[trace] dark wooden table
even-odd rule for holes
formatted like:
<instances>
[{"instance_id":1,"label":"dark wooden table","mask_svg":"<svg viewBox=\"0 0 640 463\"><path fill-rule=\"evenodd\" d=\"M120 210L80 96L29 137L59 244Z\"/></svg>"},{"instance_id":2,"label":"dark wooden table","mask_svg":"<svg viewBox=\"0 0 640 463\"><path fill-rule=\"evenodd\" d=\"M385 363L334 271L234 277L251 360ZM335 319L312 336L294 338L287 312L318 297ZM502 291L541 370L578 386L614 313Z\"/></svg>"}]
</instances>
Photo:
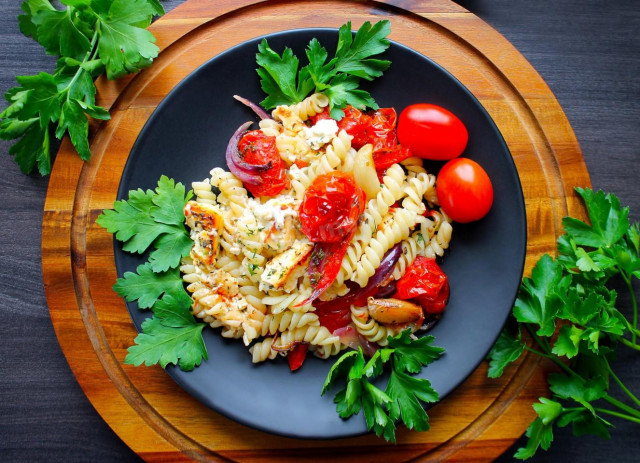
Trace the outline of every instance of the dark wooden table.
<instances>
[{"instance_id":1,"label":"dark wooden table","mask_svg":"<svg viewBox=\"0 0 640 463\"><path fill-rule=\"evenodd\" d=\"M41 274L40 243L42 212L47 186L47 178L24 176L8 154L10 143L0 140L0 259L0 307L3 319L0 325L0 461L139 461L138 457L112 432L90 405L74 378L59 347L51 324L44 294ZM616 193L623 203L631 206L631 220L640 220L640 156L640 107L640 2L631 0L537 0L459 0L461 4L496 28L520 50L547 82L563 107L581 145L594 187ZM618 419L611 442L589 437L573 438L569 429L557 430L551 451L539 453L534 461L597 461L636 462L640 460L640 428ZM20 12L17 0L0 0L0 92L4 92L15 84L14 77L52 69L55 61L46 55L38 44L20 35L16 17ZM640 356L626 353L616 364L619 375L632 390L640 391ZM181 0L164 1L167 11L180 4ZM512 449L500 460L511 461Z\"/></svg>"}]
</instances>

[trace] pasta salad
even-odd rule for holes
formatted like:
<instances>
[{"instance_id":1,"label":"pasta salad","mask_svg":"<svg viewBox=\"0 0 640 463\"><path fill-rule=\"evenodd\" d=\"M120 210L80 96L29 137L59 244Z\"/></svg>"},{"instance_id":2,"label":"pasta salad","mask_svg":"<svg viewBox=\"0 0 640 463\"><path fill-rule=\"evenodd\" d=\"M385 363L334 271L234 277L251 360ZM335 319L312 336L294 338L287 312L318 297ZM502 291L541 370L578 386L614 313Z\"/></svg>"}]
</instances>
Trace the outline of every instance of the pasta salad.
<instances>
[{"instance_id":1,"label":"pasta salad","mask_svg":"<svg viewBox=\"0 0 640 463\"><path fill-rule=\"evenodd\" d=\"M241 338L252 354L253 363L288 355L291 369L300 367L307 351L323 359L350 347L361 346L370 351L387 344L387 338L410 328L412 332L427 326L443 312L449 293L448 280L435 261L448 248L452 233L451 219L438 207L435 176L424 169L422 160L397 143L395 111L389 107L365 113L349 105L340 121L331 118L329 97L317 92L297 104L279 106L260 120L258 130L248 130L248 123L240 127L229 143L226 156L231 172L215 167L208 178L192 183L195 198L187 203L184 211L193 246L180 268L193 301L192 314L230 338Z\"/></svg>"}]
</instances>

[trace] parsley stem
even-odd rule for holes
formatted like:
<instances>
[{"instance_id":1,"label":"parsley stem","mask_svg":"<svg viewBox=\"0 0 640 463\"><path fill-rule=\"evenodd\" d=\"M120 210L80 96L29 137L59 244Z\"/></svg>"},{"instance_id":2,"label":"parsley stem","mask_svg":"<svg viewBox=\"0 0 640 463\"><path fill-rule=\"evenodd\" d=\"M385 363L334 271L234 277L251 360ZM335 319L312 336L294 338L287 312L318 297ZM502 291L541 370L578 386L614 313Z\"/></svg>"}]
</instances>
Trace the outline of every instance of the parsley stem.
<instances>
[{"instance_id":1,"label":"parsley stem","mask_svg":"<svg viewBox=\"0 0 640 463\"><path fill-rule=\"evenodd\" d=\"M551 349L547 342L539 337L534 331L530 324L524 323L525 327L531 336L534 340L542 349L544 353L544 357L548 358L551 360L565 371L573 376L580 376L576 373L564 363L551 353Z\"/></svg>"},{"instance_id":2,"label":"parsley stem","mask_svg":"<svg viewBox=\"0 0 640 463\"><path fill-rule=\"evenodd\" d=\"M640 345L634 343L622 337L620 339L623 344L628 347L635 350L640 351ZM635 336L635 332L633 335Z\"/></svg>"},{"instance_id":3,"label":"parsley stem","mask_svg":"<svg viewBox=\"0 0 640 463\"><path fill-rule=\"evenodd\" d=\"M640 418L640 411L637 410L612 397L608 394L603 395L603 399L611 404L624 411L636 417Z\"/></svg>"},{"instance_id":4,"label":"parsley stem","mask_svg":"<svg viewBox=\"0 0 640 463\"><path fill-rule=\"evenodd\" d=\"M637 335L636 331L638 327L638 307L632 282L631 278L627 276L624 272L621 272L622 276L626 283L630 294L633 310L633 317L631 335L632 337L631 342L636 345Z\"/></svg>"},{"instance_id":5,"label":"parsley stem","mask_svg":"<svg viewBox=\"0 0 640 463\"><path fill-rule=\"evenodd\" d=\"M526 345L524 345L525 350L526 350L542 357L549 358L551 358L551 355L546 354L538 350L532 348Z\"/></svg>"},{"instance_id":6,"label":"parsley stem","mask_svg":"<svg viewBox=\"0 0 640 463\"><path fill-rule=\"evenodd\" d=\"M606 409L598 408L594 408L595 411L606 414L614 416L634 422L640 424L640 418L633 417L625 414L610 410Z\"/></svg>"},{"instance_id":7,"label":"parsley stem","mask_svg":"<svg viewBox=\"0 0 640 463\"><path fill-rule=\"evenodd\" d=\"M604 359L607 369L614 380L619 386L631 399L634 403L640 407L640 399L637 398L623 383L614 372L611 367L607 359Z\"/></svg>"},{"instance_id":8,"label":"parsley stem","mask_svg":"<svg viewBox=\"0 0 640 463\"><path fill-rule=\"evenodd\" d=\"M98 38L98 29L96 28L90 44L90 50L86 54L82 62L83 64L87 62L93 55L96 49L97 51L96 45ZM83 70L82 66L79 66L78 69L72 79L69 83L64 90L67 94L67 101L69 98L69 90L81 74Z\"/></svg>"}]
</instances>

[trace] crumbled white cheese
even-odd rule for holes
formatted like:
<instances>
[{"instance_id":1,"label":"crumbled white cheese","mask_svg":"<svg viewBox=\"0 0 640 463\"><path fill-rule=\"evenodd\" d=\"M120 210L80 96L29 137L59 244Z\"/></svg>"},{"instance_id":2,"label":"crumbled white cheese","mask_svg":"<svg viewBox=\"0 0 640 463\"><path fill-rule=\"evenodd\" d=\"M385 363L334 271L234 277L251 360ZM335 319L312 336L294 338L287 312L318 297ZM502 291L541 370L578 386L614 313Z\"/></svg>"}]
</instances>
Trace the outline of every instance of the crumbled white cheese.
<instances>
[{"instance_id":1,"label":"crumbled white cheese","mask_svg":"<svg viewBox=\"0 0 640 463\"><path fill-rule=\"evenodd\" d=\"M262 223L265 229L270 229L272 221L276 229L280 230L284 227L285 221L287 216L297 217L298 213L299 201L290 197L286 197L280 198L276 197L270 199L263 204L253 199L249 200L249 207L258 221Z\"/></svg>"},{"instance_id":2,"label":"crumbled white cheese","mask_svg":"<svg viewBox=\"0 0 640 463\"><path fill-rule=\"evenodd\" d=\"M304 131L306 140L310 147L315 150L319 150L323 145L331 141L338 132L338 126L335 120L331 119L323 119L318 121L315 125L309 128L305 127Z\"/></svg>"}]
</instances>

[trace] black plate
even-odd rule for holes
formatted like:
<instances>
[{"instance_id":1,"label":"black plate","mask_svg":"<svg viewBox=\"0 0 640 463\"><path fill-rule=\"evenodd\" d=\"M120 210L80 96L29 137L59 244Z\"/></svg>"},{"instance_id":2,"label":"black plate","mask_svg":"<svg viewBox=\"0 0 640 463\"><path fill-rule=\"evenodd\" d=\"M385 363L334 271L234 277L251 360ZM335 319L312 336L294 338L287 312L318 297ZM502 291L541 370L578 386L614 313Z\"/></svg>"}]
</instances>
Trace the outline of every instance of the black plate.
<instances>
[{"instance_id":1,"label":"black plate","mask_svg":"<svg viewBox=\"0 0 640 463\"><path fill-rule=\"evenodd\" d=\"M422 371L443 398L459 385L480 363L496 339L512 306L522 274L526 247L526 219L522 190L512 157L497 127L475 97L449 73L426 57L393 42L386 55L392 62L391 68L368 88L381 107L395 107L398 112L411 103L428 102L444 106L461 118L469 132L469 144L463 156L474 159L485 168L493 182L495 197L493 208L484 220L468 225L455 224L451 246L442 266L451 279L451 299L445 315L431 332L436 338L436 344L446 348L446 355ZM224 154L228 139L239 125L256 116L231 97L236 93L259 103L264 98L255 70L258 38L233 48L209 61L182 81L157 108L141 132L131 152L121 180L118 199L126 198L130 189L155 187L160 176L164 174L190 187L192 181L204 179L215 165L225 167ZM347 420L339 419L332 400L334 391L321 398L320 391L332 362L309 358L301 369L292 374L283 359L258 365L252 365L250 355L240 340L224 340L216 330L206 329L203 333L209 355L208 361L188 374L170 366L166 371L180 386L209 407L239 422L264 431L300 438L333 438L354 436L367 432L362 414ZM337 30L313 29L284 32L268 36L270 45L279 52L289 45L299 57L304 57L304 46L315 36L331 53L337 41ZM123 252L117 244L115 253L118 275L134 270L145 259ZM127 306L137 329L150 312L138 310L134 302Z\"/></svg>"}]
</instances>

